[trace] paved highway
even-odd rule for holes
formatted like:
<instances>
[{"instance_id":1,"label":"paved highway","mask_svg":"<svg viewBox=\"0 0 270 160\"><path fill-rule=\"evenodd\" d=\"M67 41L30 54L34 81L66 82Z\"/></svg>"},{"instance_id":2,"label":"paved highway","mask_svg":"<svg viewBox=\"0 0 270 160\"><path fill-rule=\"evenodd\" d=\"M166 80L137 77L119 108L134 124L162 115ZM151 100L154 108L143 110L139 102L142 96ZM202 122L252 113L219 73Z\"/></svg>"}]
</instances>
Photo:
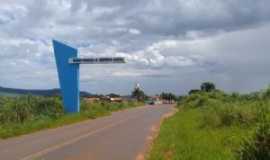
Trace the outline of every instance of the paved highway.
<instances>
[{"instance_id":1,"label":"paved highway","mask_svg":"<svg viewBox=\"0 0 270 160\"><path fill-rule=\"evenodd\" d=\"M140 154L144 152L147 146L149 137L151 134L154 126L158 124L163 114L169 113L172 109L172 105L157 105L155 106L148 106L135 108L117 112L114 113L110 116L87 121L54 129L49 129L31 134L5 140L0 140L0 159L3 160L131 160L140 159Z\"/></svg>"}]
</instances>

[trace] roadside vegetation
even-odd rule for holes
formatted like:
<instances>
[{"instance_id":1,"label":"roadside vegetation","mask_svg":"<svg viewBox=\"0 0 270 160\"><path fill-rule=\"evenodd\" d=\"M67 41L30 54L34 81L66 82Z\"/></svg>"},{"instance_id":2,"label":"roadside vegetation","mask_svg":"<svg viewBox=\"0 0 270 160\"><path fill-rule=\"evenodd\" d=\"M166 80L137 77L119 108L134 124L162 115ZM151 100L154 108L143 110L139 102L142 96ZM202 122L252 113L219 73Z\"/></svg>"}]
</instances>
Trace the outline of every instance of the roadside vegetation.
<instances>
[{"instance_id":1,"label":"roadside vegetation","mask_svg":"<svg viewBox=\"0 0 270 160\"><path fill-rule=\"evenodd\" d=\"M0 138L6 138L36 131L46 128L52 128L60 126L77 122L88 119L92 119L110 114L111 112L124 109L139 106L143 104L141 102L133 101L128 101L113 103L102 101L88 103L82 99L81 106L81 112L74 114L64 114L63 106L59 97L40 97L34 96L28 95L30 96L6 97L0 96Z\"/></svg>"},{"instance_id":2,"label":"roadside vegetation","mask_svg":"<svg viewBox=\"0 0 270 160\"><path fill-rule=\"evenodd\" d=\"M228 94L216 89L212 83L207 82L202 85L200 90L192 90L188 96L182 97L177 106L179 111L173 116L165 120L160 130L160 134L154 142L152 149L148 156L149 160L270 160L270 88L259 92L249 94L241 95L237 93Z\"/></svg>"}]
</instances>

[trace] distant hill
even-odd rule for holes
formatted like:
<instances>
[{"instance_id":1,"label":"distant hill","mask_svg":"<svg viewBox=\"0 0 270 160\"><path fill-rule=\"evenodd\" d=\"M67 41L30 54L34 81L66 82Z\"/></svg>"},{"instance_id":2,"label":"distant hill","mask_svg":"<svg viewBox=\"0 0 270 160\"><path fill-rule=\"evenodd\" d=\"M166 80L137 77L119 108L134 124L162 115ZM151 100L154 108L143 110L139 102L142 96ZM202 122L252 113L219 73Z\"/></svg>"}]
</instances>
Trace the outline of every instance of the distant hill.
<instances>
[{"instance_id":1,"label":"distant hill","mask_svg":"<svg viewBox=\"0 0 270 160\"><path fill-rule=\"evenodd\" d=\"M28 94L40 96L56 96L60 95L60 90L58 89L52 89L44 90L38 89L40 90L26 89L20 89L10 88L0 87L0 97L1 95L4 96L11 96L26 95ZM80 94L80 96L84 97L93 95L87 92L81 91Z\"/></svg>"}]
</instances>

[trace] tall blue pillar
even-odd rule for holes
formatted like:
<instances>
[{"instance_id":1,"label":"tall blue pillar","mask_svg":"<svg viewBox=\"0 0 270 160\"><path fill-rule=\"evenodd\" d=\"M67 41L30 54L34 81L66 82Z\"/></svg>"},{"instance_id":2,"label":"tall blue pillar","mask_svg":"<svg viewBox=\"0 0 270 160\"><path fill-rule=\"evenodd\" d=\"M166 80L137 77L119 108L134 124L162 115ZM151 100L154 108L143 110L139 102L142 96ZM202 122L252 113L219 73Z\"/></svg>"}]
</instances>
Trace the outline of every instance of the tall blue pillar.
<instances>
[{"instance_id":1,"label":"tall blue pillar","mask_svg":"<svg viewBox=\"0 0 270 160\"><path fill-rule=\"evenodd\" d=\"M73 48L53 39L53 45L56 62L58 74L59 81L62 94L63 101L64 107L65 112L70 113L78 112L80 111L79 100L80 102L79 83L79 64L69 64L69 58L76 58L78 57L78 53L77 49Z\"/></svg>"}]
</instances>

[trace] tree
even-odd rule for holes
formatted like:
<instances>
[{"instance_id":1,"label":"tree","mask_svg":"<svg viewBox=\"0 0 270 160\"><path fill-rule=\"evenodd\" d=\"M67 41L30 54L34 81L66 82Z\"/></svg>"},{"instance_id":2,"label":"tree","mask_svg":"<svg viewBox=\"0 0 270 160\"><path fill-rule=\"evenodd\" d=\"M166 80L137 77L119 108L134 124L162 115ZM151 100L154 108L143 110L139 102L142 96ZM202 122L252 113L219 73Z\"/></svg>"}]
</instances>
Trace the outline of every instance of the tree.
<instances>
[{"instance_id":1,"label":"tree","mask_svg":"<svg viewBox=\"0 0 270 160\"><path fill-rule=\"evenodd\" d=\"M193 89L191 90L190 90L188 94L191 95L192 94L199 93L201 91L197 89Z\"/></svg>"},{"instance_id":2,"label":"tree","mask_svg":"<svg viewBox=\"0 0 270 160\"><path fill-rule=\"evenodd\" d=\"M144 101L146 98L147 97L143 91L139 88L135 88L133 92L132 93L132 97L137 99L139 101Z\"/></svg>"},{"instance_id":3,"label":"tree","mask_svg":"<svg viewBox=\"0 0 270 160\"><path fill-rule=\"evenodd\" d=\"M163 93L165 92L161 93L160 97L165 100L169 100L169 101L173 100L176 101L177 99L177 97L172 93Z\"/></svg>"},{"instance_id":4,"label":"tree","mask_svg":"<svg viewBox=\"0 0 270 160\"><path fill-rule=\"evenodd\" d=\"M201 84L201 91L210 92L215 90L216 88L215 89L215 84L211 82L205 82Z\"/></svg>"}]
</instances>

